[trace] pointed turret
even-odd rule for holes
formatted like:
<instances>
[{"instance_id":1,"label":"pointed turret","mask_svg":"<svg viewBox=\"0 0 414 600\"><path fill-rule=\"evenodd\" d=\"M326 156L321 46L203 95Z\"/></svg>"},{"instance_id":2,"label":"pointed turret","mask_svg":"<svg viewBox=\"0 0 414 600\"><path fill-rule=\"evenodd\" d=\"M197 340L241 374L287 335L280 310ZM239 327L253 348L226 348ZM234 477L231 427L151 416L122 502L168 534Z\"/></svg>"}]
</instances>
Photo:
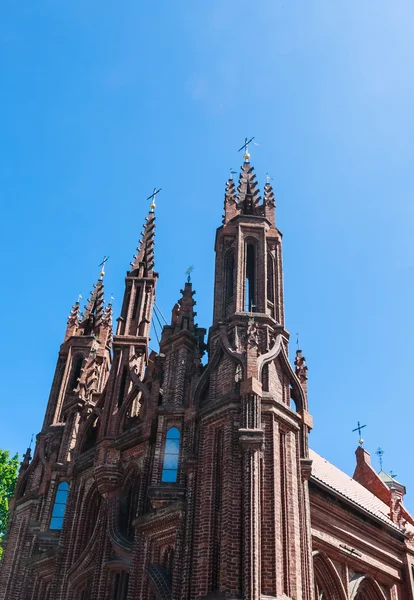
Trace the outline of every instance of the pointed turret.
<instances>
[{"instance_id":1,"label":"pointed turret","mask_svg":"<svg viewBox=\"0 0 414 600\"><path fill-rule=\"evenodd\" d=\"M67 323L67 327L65 337L65 341L71 337L78 334L79 327L80 321L80 304L78 300L72 307L69 315Z\"/></svg>"},{"instance_id":2,"label":"pointed turret","mask_svg":"<svg viewBox=\"0 0 414 600\"><path fill-rule=\"evenodd\" d=\"M238 190L238 206L242 214L251 215L260 214L261 210L260 205L260 199L259 191L257 188L256 176L253 168L248 161L245 161L242 168L239 180Z\"/></svg>"},{"instance_id":3,"label":"pointed turret","mask_svg":"<svg viewBox=\"0 0 414 600\"><path fill-rule=\"evenodd\" d=\"M226 186L224 198L224 205L223 224L225 224L238 214L239 211L237 203L235 183L232 177L226 182Z\"/></svg>"},{"instance_id":4,"label":"pointed turret","mask_svg":"<svg viewBox=\"0 0 414 600\"><path fill-rule=\"evenodd\" d=\"M181 288L180 292L182 295L174 307L172 313L172 319L171 324L174 328L174 333L177 333L182 330L187 330L194 334L195 327L194 318L197 314L193 309L196 303L192 296L196 293L192 289L192 282L186 281L183 291Z\"/></svg>"},{"instance_id":5,"label":"pointed turret","mask_svg":"<svg viewBox=\"0 0 414 600\"><path fill-rule=\"evenodd\" d=\"M276 207L273 189L269 182L266 182L264 189L264 194L263 211L264 217L268 219L274 227L276 226L275 217L275 207Z\"/></svg>"}]
</instances>

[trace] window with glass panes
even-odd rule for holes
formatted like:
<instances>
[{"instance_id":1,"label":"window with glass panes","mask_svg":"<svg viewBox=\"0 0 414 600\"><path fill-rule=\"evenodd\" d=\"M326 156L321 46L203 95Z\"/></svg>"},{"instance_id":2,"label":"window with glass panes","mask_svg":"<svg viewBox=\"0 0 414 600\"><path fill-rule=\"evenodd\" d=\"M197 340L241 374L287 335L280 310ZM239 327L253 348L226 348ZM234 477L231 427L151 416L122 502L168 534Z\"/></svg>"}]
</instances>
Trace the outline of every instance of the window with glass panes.
<instances>
[{"instance_id":1,"label":"window with glass panes","mask_svg":"<svg viewBox=\"0 0 414 600\"><path fill-rule=\"evenodd\" d=\"M166 437L163 468L162 475L162 482L166 482L175 483L177 480L180 443L180 432L177 428L173 427L167 431Z\"/></svg>"},{"instance_id":2,"label":"window with glass panes","mask_svg":"<svg viewBox=\"0 0 414 600\"><path fill-rule=\"evenodd\" d=\"M55 498L50 525L50 529L60 530L62 529L63 521L65 510L69 489L69 484L66 482L61 482L58 487Z\"/></svg>"}]
</instances>

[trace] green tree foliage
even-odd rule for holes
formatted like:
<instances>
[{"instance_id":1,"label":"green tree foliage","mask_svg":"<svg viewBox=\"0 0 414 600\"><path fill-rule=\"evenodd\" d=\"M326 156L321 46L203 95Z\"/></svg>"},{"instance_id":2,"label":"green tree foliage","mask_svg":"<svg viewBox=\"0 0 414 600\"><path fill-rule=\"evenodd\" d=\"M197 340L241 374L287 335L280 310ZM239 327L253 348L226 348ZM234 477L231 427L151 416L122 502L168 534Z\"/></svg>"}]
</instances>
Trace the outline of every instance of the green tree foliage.
<instances>
[{"instance_id":1,"label":"green tree foliage","mask_svg":"<svg viewBox=\"0 0 414 600\"><path fill-rule=\"evenodd\" d=\"M9 502L13 495L17 479L19 463L18 454L10 458L10 452L5 450L0 450L0 560L2 555L2 551L1 540L6 531L7 527Z\"/></svg>"}]
</instances>

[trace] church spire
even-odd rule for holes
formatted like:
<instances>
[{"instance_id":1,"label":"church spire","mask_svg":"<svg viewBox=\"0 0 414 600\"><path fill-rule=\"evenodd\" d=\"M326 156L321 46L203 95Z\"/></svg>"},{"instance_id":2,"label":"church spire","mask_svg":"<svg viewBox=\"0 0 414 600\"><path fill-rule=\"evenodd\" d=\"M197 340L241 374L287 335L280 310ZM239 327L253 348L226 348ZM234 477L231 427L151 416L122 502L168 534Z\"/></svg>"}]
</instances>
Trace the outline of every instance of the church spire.
<instances>
[{"instance_id":1,"label":"church spire","mask_svg":"<svg viewBox=\"0 0 414 600\"><path fill-rule=\"evenodd\" d=\"M259 191L257 188L256 176L253 168L248 160L244 161L239 179L238 192L238 205L241 211L241 214L252 215L260 214L260 200Z\"/></svg>"},{"instance_id":2,"label":"church spire","mask_svg":"<svg viewBox=\"0 0 414 600\"><path fill-rule=\"evenodd\" d=\"M155 231L155 216L154 209L151 208L143 226L142 236L133 262L131 262L131 268L127 276L138 277L148 277L153 270L155 262L154 257Z\"/></svg>"},{"instance_id":3,"label":"church spire","mask_svg":"<svg viewBox=\"0 0 414 600\"><path fill-rule=\"evenodd\" d=\"M275 206L276 208L274 193L271 184L267 181L264 187L264 192L263 211L264 217L268 219L274 227L276 226L275 219Z\"/></svg>"},{"instance_id":4,"label":"church spire","mask_svg":"<svg viewBox=\"0 0 414 600\"><path fill-rule=\"evenodd\" d=\"M224 199L224 205L223 224L225 224L238 214L239 210L238 209L235 184L232 176L233 172L231 170L230 178L227 180L226 185Z\"/></svg>"},{"instance_id":5,"label":"church spire","mask_svg":"<svg viewBox=\"0 0 414 600\"><path fill-rule=\"evenodd\" d=\"M102 275L101 274L96 284L94 284L93 289L85 307L80 326L84 330L83 335L90 335L95 332L100 327L102 320L104 308L104 288Z\"/></svg>"}]
</instances>

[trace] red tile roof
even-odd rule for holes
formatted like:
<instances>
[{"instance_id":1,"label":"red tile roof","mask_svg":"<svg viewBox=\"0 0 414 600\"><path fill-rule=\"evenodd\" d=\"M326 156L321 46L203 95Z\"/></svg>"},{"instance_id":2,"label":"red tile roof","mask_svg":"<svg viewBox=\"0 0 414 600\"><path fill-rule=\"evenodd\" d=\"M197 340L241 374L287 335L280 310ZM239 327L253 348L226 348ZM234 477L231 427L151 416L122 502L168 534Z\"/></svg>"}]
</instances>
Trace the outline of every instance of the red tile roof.
<instances>
[{"instance_id":1,"label":"red tile roof","mask_svg":"<svg viewBox=\"0 0 414 600\"><path fill-rule=\"evenodd\" d=\"M312 450L310 450L310 457L313 461L312 466L312 474L311 478L322 483L336 492L381 520L396 529L399 529L391 520L389 516L390 512L388 505L383 502L372 493L355 480Z\"/></svg>"}]
</instances>

